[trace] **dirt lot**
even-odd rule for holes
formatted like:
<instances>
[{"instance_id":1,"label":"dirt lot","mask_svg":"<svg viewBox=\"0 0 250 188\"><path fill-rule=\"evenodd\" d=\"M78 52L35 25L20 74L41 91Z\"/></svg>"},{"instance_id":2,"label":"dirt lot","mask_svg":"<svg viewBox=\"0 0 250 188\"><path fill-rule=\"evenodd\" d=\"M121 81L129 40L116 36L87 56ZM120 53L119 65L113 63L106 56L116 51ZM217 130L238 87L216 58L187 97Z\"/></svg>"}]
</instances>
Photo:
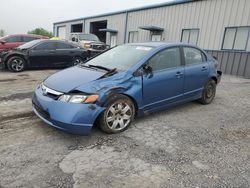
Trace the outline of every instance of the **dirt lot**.
<instances>
[{"instance_id":1,"label":"dirt lot","mask_svg":"<svg viewBox=\"0 0 250 188\"><path fill-rule=\"evenodd\" d=\"M36 85L56 70L46 70L44 71L31 71L15 74L0 70L0 187L114 187L239 187L250 187L250 80L232 77L224 76L222 82L218 87L216 99L211 105L203 106L195 102L186 104L178 107L142 118L136 120L128 130L123 133L115 135L107 135L95 128L90 136L77 136L64 133L47 126L32 113L30 97Z\"/></svg>"}]
</instances>

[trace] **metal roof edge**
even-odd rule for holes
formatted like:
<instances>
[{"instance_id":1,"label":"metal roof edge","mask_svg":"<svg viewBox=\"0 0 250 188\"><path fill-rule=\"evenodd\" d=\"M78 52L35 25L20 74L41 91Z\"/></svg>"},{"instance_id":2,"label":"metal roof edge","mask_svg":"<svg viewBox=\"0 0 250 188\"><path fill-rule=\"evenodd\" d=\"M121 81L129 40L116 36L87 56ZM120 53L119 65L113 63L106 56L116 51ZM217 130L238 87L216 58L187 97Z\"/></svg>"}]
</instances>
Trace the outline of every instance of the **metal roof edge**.
<instances>
[{"instance_id":1,"label":"metal roof edge","mask_svg":"<svg viewBox=\"0 0 250 188\"><path fill-rule=\"evenodd\" d=\"M57 22L53 23L53 25L58 24L68 23L71 22L84 20L89 19L101 17L108 16L130 12L133 12L145 10L154 8L158 8L163 7L176 5L188 3L199 1L202 1L200 0L176 0L174 1L161 3L159 4L155 4L142 7L134 8L129 9L125 10L118 11L107 13L91 16L84 17L75 19L73 19L62 21Z\"/></svg>"}]
</instances>

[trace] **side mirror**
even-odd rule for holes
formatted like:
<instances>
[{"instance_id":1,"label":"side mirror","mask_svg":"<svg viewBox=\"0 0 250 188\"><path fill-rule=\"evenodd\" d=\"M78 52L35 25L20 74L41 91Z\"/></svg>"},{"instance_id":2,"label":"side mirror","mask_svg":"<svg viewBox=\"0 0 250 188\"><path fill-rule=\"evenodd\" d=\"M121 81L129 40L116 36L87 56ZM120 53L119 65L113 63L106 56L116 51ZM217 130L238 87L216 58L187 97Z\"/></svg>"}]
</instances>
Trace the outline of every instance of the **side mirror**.
<instances>
[{"instance_id":1,"label":"side mirror","mask_svg":"<svg viewBox=\"0 0 250 188\"><path fill-rule=\"evenodd\" d=\"M153 71L152 67L147 64L146 63L143 67L143 71L148 75L153 75Z\"/></svg>"},{"instance_id":2,"label":"side mirror","mask_svg":"<svg viewBox=\"0 0 250 188\"><path fill-rule=\"evenodd\" d=\"M2 44L5 44L7 42L3 40L0 40L1 45Z\"/></svg>"},{"instance_id":3,"label":"side mirror","mask_svg":"<svg viewBox=\"0 0 250 188\"><path fill-rule=\"evenodd\" d=\"M134 72L133 76L137 77L142 76L143 76L144 72L143 68L138 69L136 72Z\"/></svg>"},{"instance_id":4,"label":"side mirror","mask_svg":"<svg viewBox=\"0 0 250 188\"><path fill-rule=\"evenodd\" d=\"M152 67L147 64L144 65L139 69L135 72L134 73L133 75L136 77L146 75L150 78L153 76L153 71Z\"/></svg>"}]
</instances>

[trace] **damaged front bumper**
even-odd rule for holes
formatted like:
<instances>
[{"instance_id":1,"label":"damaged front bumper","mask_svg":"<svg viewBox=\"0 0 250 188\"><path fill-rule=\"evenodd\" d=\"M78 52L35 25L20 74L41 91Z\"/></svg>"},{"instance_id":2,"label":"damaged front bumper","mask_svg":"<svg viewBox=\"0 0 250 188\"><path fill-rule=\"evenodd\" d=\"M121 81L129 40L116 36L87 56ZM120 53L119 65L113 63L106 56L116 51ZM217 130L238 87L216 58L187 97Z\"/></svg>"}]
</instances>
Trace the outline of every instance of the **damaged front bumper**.
<instances>
[{"instance_id":1,"label":"damaged front bumper","mask_svg":"<svg viewBox=\"0 0 250 188\"><path fill-rule=\"evenodd\" d=\"M95 104L78 104L62 102L49 97L43 95L41 88L37 88L32 98L33 108L34 113L47 124L53 127L69 133L82 135L86 135L90 134L93 125L99 114L103 112L104 108L99 106Z\"/></svg>"}]
</instances>

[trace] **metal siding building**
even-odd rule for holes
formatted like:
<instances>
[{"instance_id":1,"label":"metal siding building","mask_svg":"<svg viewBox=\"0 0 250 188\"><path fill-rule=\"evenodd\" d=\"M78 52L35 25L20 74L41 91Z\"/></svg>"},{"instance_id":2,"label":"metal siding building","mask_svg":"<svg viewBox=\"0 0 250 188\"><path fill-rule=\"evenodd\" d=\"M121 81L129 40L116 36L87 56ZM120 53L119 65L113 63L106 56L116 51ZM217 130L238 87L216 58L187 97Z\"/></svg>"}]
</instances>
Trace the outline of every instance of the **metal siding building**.
<instances>
[{"instance_id":1,"label":"metal siding building","mask_svg":"<svg viewBox=\"0 0 250 188\"><path fill-rule=\"evenodd\" d=\"M117 44L117 45L129 42L141 42L152 41L181 42L179 41L194 43L218 57L221 63L221 68L224 73L238 75L246 77L250 77L250 59L249 55L250 49L250 0L180 0L173 2L138 8L106 14L54 23L54 32L56 35L67 39L72 31L72 27L76 24L81 27L81 32L99 34L94 32L92 28L97 28L102 26L100 24L110 30L116 30L116 33L106 32L103 39L109 45L113 39L112 45ZM106 25L102 24L104 20Z\"/></svg>"}]
</instances>

